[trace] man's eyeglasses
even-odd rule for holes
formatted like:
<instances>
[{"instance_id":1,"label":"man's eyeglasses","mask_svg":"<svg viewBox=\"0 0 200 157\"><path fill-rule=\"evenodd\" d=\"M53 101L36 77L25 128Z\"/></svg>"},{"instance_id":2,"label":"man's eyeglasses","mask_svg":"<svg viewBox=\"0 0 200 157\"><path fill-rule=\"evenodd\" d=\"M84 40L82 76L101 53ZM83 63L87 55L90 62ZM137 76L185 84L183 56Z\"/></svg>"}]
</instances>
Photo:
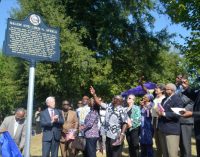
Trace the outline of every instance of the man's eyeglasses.
<instances>
[{"instance_id":1,"label":"man's eyeglasses","mask_svg":"<svg viewBox=\"0 0 200 157\"><path fill-rule=\"evenodd\" d=\"M66 103L64 104L61 105L70 105Z\"/></svg>"}]
</instances>

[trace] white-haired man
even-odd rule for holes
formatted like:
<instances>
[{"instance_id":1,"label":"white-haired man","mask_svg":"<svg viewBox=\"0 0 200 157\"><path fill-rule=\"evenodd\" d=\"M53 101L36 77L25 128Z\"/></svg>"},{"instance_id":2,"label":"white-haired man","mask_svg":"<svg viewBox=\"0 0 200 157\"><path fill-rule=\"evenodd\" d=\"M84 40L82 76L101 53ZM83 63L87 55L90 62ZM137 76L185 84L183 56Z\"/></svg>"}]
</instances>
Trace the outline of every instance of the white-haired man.
<instances>
[{"instance_id":1,"label":"white-haired man","mask_svg":"<svg viewBox=\"0 0 200 157\"><path fill-rule=\"evenodd\" d=\"M43 129L42 148L42 157L50 157L50 151L51 153L51 157L58 157L58 151L61 135L61 129L64 122L62 111L55 108L55 98L53 97L48 97L46 100L46 104L48 108L41 112L41 117L40 123L41 121L41 126Z\"/></svg>"},{"instance_id":2,"label":"white-haired man","mask_svg":"<svg viewBox=\"0 0 200 157\"><path fill-rule=\"evenodd\" d=\"M179 108L183 107L183 103L180 96L177 94L175 94L176 90L176 88L175 84L170 83L165 86L166 96L165 100L164 98L161 104L163 108L163 110L157 113L160 115L158 123L159 134L159 138L160 140L163 153L163 157L177 157L178 155L179 144L180 134L180 119L179 121L180 116L174 113L171 108L175 107L179 107Z\"/></svg>"}]
</instances>

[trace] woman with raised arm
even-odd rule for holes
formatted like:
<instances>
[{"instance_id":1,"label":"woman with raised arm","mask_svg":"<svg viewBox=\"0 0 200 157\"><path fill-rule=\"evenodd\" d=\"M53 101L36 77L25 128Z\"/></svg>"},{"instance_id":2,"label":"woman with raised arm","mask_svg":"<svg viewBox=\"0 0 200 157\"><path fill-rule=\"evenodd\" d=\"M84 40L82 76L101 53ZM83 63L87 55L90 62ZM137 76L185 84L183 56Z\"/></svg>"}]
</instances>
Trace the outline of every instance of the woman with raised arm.
<instances>
[{"instance_id":1,"label":"woman with raised arm","mask_svg":"<svg viewBox=\"0 0 200 157\"><path fill-rule=\"evenodd\" d=\"M109 104L102 103L98 98L96 94L95 90L91 85L90 90L90 92L92 95L96 103L101 106L101 107L106 109L105 120L104 129L106 137L106 156L109 157L121 157L122 153L123 143L125 135L125 132L127 128L127 122L128 116L124 109L122 105L123 101L123 98L119 95L114 96L113 101Z\"/></svg>"}]
</instances>

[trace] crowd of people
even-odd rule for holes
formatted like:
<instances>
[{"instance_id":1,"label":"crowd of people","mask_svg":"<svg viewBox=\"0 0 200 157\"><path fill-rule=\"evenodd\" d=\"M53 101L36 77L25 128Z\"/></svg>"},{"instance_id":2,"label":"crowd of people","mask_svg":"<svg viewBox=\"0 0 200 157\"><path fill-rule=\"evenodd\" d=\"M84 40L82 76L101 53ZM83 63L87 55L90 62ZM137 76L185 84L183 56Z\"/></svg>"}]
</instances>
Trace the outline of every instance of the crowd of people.
<instances>
[{"instance_id":1,"label":"crowd of people","mask_svg":"<svg viewBox=\"0 0 200 157\"><path fill-rule=\"evenodd\" d=\"M105 152L107 157L121 157L125 138L128 144L129 157L138 157L191 157L191 140L194 127L194 134L195 132L197 156L200 157L200 92L189 87L188 79L185 76L177 75L175 83L161 84L157 84L153 93L150 91L141 83L142 88L146 93L138 103L136 103L136 96L131 94L124 98L120 95L113 96L111 103L105 103L92 86L90 88L91 99L87 96L83 96L82 100L78 102L78 108L74 109L68 100L62 100L62 110L56 108L56 102L55 98L51 96L46 99L47 108L42 111L40 107L35 114L37 129L37 133L41 132L40 125L42 128L42 156L45 157L57 157L59 148L60 147L62 157L75 157L81 151L84 157L96 157L97 151ZM25 138L25 111L22 107L16 110L15 116L6 117L1 125L0 130L5 130L9 131L20 150L23 151ZM156 151L153 150L153 138L155 141ZM175 109L179 111L176 113Z\"/></svg>"}]
</instances>

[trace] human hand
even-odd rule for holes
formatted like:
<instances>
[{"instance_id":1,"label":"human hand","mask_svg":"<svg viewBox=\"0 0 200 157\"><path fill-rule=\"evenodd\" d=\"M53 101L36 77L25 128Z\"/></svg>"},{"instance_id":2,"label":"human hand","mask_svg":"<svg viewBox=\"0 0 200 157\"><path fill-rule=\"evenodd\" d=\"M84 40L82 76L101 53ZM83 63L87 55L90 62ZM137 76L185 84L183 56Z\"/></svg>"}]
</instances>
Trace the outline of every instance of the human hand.
<instances>
[{"instance_id":1,"label":"human hand","mask_svg":"<svg viewBox=\"0 0 200 157\"><path fill-rule=\"evenodd\" d=\"M6 132L8 130L6 128L2 128L1 130L0 128L0 133Z\"/></svg>"},{"instance_id":2,"label":"human hand","mask_svg":"<svg viewBox=\"0 0 200 157\"><path fill-rule=\"evenodd\" d=\"M122 144L125 138L125 134L123 133L121 133L119 139Z\"/></svg>"},{"instance_id":3,"label":"human hand","mask_svg":"<svg viewBox=\"0 0 200 157\"><path fill-rule=\"evenodd\" d=\"M188 111L184 110L186 111L180 111L181 116L187 118L192 117L193 113L192 111Z\"/></svg>"},{"instance_id":4,"label":"human hand","mask_svg":"<svg viewBox=\"0 0 200 157\"><path fill-rule=\"evenodd\" d=\"M80 131L84 129L86 127L83 125L82 124L79 128Z\"/></svg>"},{"instance_id":5,"label":"human hand","mask_svg":"<svg viewBox=\"0 0 200 157\"><path fill-rule=\"evenodd\" d=\"M160 111L156 111L159 117L164 116L165 116L165 112Z\"/></svg>"},{"instance_id":6,"label":"human hand","mask_svg":"<svg viewBox=\"0 0 200 157\"><path fill-rule=\"evenodd\" d=\"M91 95L95 95L96 93L95 94L95 90L91 85L90 87L90 91Z\"/></svg>"},{"instance_id":7,"label":"human hand","mask_svg":"<svg viewBox=\"0 0 200 157\"><path fill-rule=\"evenodd\" d=\"M100 152L102 153L103 156L103 147L101 143L99 151Z\"/></svg>"},{"instance_id":8,"label":"human hand","mask_svg":"<svg viewBox=\"0 0 200 157\"><path fill-rule=\"evenodd\" d=\"M55 115L51 117L51 122L53 123L58 121L58 115Z\"/></svg>"},{"instance_id":9,"label":"human hand","mask_svg":"<svg viewBox=\"0 0 200 157\"><path fill-rule=\"evenodd\" d=\"M187 89L189 86L189 81L186 79L182 79L181 82L182 80L182 85L183 89Z\"/></svg>"},{"instance_id":10,"label":"human hand","mask_svg":"<svg viewBox=\"0 0 200 157\"><path fill-rule=\"evenodd\" d=\"M55 115L54 117L54 121L57 122L59 118L58 115Z\"/></svg>"}]
</instances>

